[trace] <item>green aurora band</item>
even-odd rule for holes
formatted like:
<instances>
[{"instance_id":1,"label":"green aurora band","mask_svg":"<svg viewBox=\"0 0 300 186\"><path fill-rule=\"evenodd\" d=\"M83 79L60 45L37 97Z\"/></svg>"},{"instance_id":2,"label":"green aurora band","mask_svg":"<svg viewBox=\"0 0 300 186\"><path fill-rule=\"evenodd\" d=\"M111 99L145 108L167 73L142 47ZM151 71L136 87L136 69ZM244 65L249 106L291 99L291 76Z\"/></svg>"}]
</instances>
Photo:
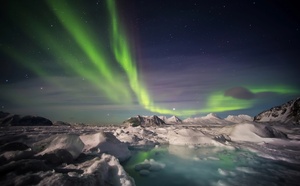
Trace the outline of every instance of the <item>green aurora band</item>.
<instances>
[{"instance_id":1,"label":"green aurora band","mask_svg":"<svg viewBox=\"0 0 300 186\"><path fill-rule=\"evenodd\" d=\"M15 20L21 28L25 28L26 34L34 40L41 49L52 56L61 69L69 71L78 76L84 77L88 81L101 92L105 94L107 98L115 103L122 104L133 103L133 99L137 99L139 104L144 108L155 113L183 116L191 116L199 113L220 112L244 109L252 107L256 102L253 100L243 100L230 97L224 95L225 90L220 90L213 92L208 96L206 104L200 109L174 110L157 106L149 94L141 76L139 75L133 50L134 46L131 46L125 30L119 18L115 0L106 0L107 8L109 13L110 21L109 39L111 43L111 51L106 52L101 44L97 35L87 24L83 24L71 3L67 4L65 1L57 0L47 0L47 4L59 21L62 26L66 31L66 33L53 34L47 27L43 21L35 16L29 11L22 9L18 11L23 14L26 23L31 23L29 27L17 20ZM45 78L51 75L41 67L37 61L27 57L27 55L13 49L8 50L1 48L16 61L28 68L39 76ZM243 86L253 93L270 92L281 94L299 93L299 90L285 86ZM63 37L70 37L74 43L74 47L78 53L74 56L62 43ZM109 59L109 54L113 55L116 61L127 78L123 78L122 73L117 73L113 66L114 61ZM81 63L77 56L85 56L87 60L85 64ZM62 88L64 86L58 82L50 82ZM134 92L135 98L131 97ZM128 87L129 82L130 90Z\"/></svg>"},{"instance_id":2,"label":"green aurora band","mask_svg":"<svg viewBox=\"0 0 300 186\"><path fill-rule=\"evenodd\" d=\"M123 68L126 73L130 83L131 88L134 92L140 104L146 109L156 113L165 114L174 114L180 116L185 116L194 115L198 113L205 112L203 113L212 112L220 112L232 110L238 110L247 108L251 107L254 103L254 101L234 99L235 98L224 96L224 91L217 91L213 93L209 96L206 108L202 109L190 110L182 110L178 111L171 109L167 109L156 106L155 105L149 95L138 74L135 62L133 56L131 52L129 43L124 30L118 16L115 1L111 0L106 0L111 19L111 27L112 32L111 35L112 43L114 54L116 59ZM270 89L262 89L258 88L254 89L254 93L269 91L280 93L290 93L291 89L286 87L283 90L282 87L270 87Z\"/></svg>"}]
</instances>

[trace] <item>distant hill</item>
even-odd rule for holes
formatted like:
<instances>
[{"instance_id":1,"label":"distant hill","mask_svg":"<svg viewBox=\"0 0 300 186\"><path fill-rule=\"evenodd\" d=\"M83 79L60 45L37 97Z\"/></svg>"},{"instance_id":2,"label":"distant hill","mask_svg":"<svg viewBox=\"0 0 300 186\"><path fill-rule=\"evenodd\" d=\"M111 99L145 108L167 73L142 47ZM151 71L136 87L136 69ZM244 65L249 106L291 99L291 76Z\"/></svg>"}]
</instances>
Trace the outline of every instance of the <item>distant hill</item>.
<instances>
[{"instance_id":1,"label":"distant hill","mask_svg":"<svg viewBox=\"0 0 300 186\"><path fill-rule=\"evenodd\" d=\"M54 124L48 119L43 117L37 116L32 116L28 115L26 116L22 116L14 114L12 114L0 111L0 126L51 126Z\"/></svg>"},{"instance_id":2,"label":"distant hill","mask_svg":"<svg viewBox=\"0 0 300 186\"><path fill-rule=\"evenodd\" d=\"M179 124L186 125L184 124L191 125L189 124L202 125L224 125L237 123L252 122L253 120L254 119L250 116L246 115L241 115L235 116L229 115L227 118L223 119L219 117L215 114L214 113L210 113L205 116L199 117L185 118L187 119L182 120L176 116L172 116L168 118L167 116L155 116L157 115L149 116L142 116L138 115L138 116L131 117L124 121L123 124L129 126L162 126L166 124Z\"/></svg>"}]
</instances>

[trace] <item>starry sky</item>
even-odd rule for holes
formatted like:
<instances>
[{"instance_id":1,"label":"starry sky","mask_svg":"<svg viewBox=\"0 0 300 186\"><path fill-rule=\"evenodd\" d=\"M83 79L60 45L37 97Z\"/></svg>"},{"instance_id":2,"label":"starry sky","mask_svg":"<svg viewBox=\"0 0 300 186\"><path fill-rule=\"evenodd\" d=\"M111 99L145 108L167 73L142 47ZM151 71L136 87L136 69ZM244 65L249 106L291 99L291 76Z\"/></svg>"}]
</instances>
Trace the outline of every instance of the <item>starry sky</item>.
<instances>
[{"instance_id":1,"label":"starry sky","mask_svg":"<svg viewBox=\"0 0 300 186\"><path fill-rule=\"evenodd\" d=\"M221 117L229 115L246 114L254 116L264 110L283 103L300 96L300 80L299 76L300 58L300 21L299 6L290 1L276 0L272 1L224 0L165 0L161 1L145 0L132 0L128 1L116 0L59 0L31 1L11 0L2 3L0 10L1 21L0 38L0 110L23 115L28 114L44 116L54 121L58 120L98 124L117 124L134 115L176 115L183 119L188 117L203 116L209 113L215 113Z\"/></svg>"}]
</instances>

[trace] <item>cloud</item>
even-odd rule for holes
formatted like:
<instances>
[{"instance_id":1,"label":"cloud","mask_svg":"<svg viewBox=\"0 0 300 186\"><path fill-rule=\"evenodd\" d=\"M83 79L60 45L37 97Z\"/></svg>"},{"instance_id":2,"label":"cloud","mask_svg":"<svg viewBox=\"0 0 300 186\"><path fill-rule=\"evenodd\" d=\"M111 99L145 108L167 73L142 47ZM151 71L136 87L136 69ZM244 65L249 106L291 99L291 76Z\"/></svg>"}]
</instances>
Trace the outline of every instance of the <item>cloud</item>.
<instances>
[{"instance_id":1,"label":"cloud","mask_svg":"<svg viewBox=\"0 0 300 186\"><path fill-rule=\"evenodd\" d=\"M225 91L224 94L225 96L229 96L237 99L250 100L256 98L256 94L252 93L251 91L246 88L242 87L235 87L231 88Z\"/></svg>"}]
</instances>

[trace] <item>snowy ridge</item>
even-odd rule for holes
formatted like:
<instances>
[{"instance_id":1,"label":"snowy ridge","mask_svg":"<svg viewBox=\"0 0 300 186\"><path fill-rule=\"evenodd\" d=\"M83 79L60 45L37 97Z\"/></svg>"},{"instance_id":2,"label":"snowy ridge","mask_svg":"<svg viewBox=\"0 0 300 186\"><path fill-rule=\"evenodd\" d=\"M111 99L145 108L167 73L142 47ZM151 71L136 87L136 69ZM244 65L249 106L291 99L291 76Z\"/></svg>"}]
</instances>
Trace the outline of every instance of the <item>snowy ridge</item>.
<instances>
[{"instance_id":1,"label":"snowy ridge","mask_svg":"<svg viewBox=\"0 0 300 186\"><path fill-rule=\"evenodd\" d=\"M235 123L241 123L251 121L253 121L253 117L252 117L248 115L239 115L235 116L233 115L229 115L224 119L227 121L229 121Z\"/></svg>"},{"instance_id":2,"label":"snowy ridge","mask_svg":"<svg viewBox=\"0 0 300 186\"><path fill-rule=\"evenodd\" d=\"M166 122L168 118L166 117L168 116L158 116L159 118L165 122Z\"/></svg>"},{"instance_id":3,"label":"snowy ridge","mask_svg":"<svg viewBox=\"0 0 300 186\"><path fill-rule=\"evenodd\" d=\"M259 122L272 122L289 123L300 124L300 97L298 98L290 101L279 106L273 107L270 109L262 112L256 116L254 117L254 121Z\"/></svg>"},{"instance_id":4,"label":"snowy ridge","mask_svg":"<svg viewBox=\"0 0 300 186\"><path fill-rule=\"evenodd\" d=\"M207 114L207 115L202 117L188 118L182 121L185 123L188 124L229 124L232 122L224 120L216 115L217 114L211 113Z\"/></svg>"},{"instance_id":5,"label":"snowy ridge","mask_svg":"<svg viewBox=\"0 0 300 186\"><path fill-rule=\"evenodd\" d=\"M159 116L159 118L163 120L165 123L170 124L178 124L182 123L182 120L176 116L172 116L169 118L168 118L165 116Z\"/></svg>"},{"instance_id":6,"label":"snowy ridge","mask_svg":"<svg viewBox=\"0 0 300 186\"><path fill-rule=\"evenodd\" d=\"M160 126L165 124L165 122L157 116L156 115L150 116L143 116L137 115L139 116L132 117L124 121L123 124L130 126Z\"/></svg>"},{"instance_id":7,"label":"snowy ridge","mask_svg":"<svg viewBox=\"0 0 300 186\"><path fill-rule=\"evenodd\" d=\"M155 125L159 126L165 124L204 124L202 125L209 124L226 124L241 123L253 121L253 117L246 115L238 115L236 116L230 115L224 119L217 116L218 115L214 113L210 113L205 116L200 117L188 118L182 120L176 116L172 116L168 118L167 116L138 116L132 117L122 123L128 124L131 123L138 123L134 126L145 125ZM160 122L161 119L164 123Z\"/></svg>"}]
</instances>

